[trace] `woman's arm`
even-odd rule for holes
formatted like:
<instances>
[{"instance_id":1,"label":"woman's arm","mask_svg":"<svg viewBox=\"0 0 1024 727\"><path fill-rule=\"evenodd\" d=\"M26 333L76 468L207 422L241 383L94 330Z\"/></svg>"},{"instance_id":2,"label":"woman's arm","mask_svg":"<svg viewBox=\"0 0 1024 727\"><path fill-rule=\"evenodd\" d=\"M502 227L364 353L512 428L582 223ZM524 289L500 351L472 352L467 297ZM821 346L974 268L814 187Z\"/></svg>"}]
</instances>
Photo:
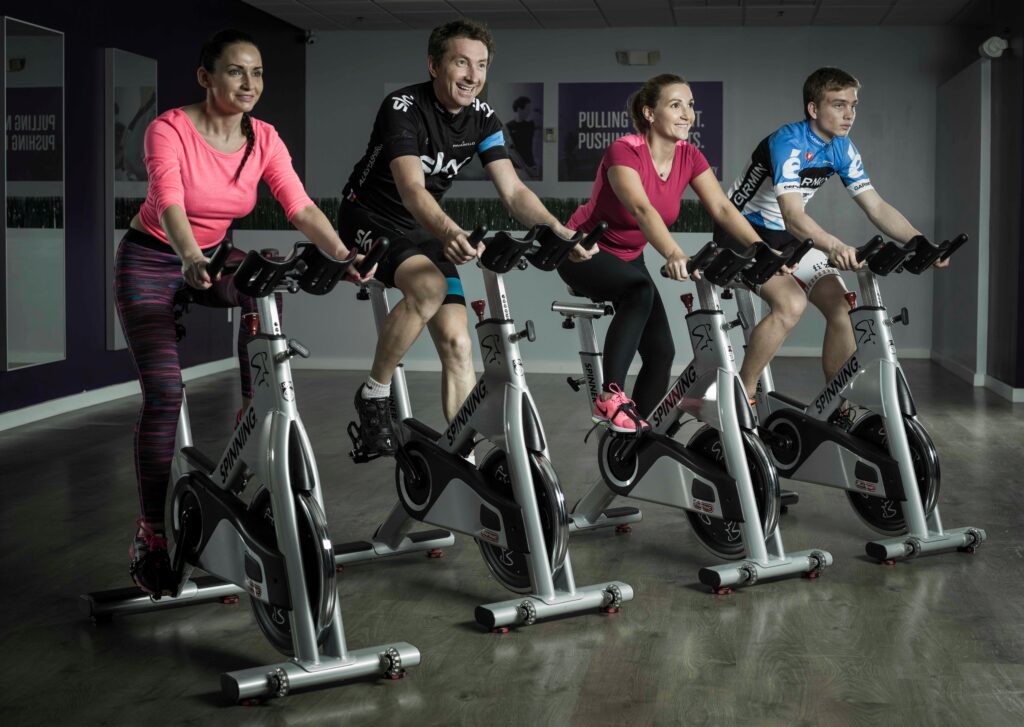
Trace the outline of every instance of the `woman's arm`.
<instances>
[{"instance_id":1,"label":"woman's arm","mask_svg":"<svg viewBox=\"0 0 1024 727\"><path fill-rule=\"evenodd\" d=\"M639 228L646 238L666 260L665 268L670 277L675 280L686 280L689 276L685 268L688 257L676 243L660 215L651 203L644 188L639 173L631 167L619 165L608 166L608 177L609 183L620 202L638 223Z\"/></svg>"}]
</instances>

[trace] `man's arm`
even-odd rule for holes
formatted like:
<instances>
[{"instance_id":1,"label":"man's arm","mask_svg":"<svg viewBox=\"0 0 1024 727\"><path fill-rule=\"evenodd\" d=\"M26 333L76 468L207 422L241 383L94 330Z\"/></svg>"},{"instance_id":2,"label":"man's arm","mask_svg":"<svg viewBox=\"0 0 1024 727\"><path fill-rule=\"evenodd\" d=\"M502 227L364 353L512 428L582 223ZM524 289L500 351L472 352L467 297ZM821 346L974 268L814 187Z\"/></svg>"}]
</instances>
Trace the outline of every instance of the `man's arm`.
<instances>
[{"instance_id":1,"label":"man's arm","mask_svg":"<svg viewBox=\"0 0 1024 727\"><path fill-rule=\"evenodd\" d=\"M534 192L523 183L518 176L511 161L507 159L498 159L488 164L485 168L496 188L501 199L513 217L527 228L537 224L549 225L557 234L565 238L573 237L574 232L563 226L546 208ZM571 254L571 259L578 262L589 259L597 252L597 246L587 250L580 245L576 245Z\"/></svg>"},{"instance_id":2,"label":"man's arm","mask_svg":"<svg viewBox=\"0 0 1024 727\"><path fill-rule=\"evenodd\" d=\"M858 194L854 199L875 226L886 235L902 243L906 243L913 237L921 234L899 211L884 200L873 188Z\"/></svg>"},{"instance_id":3,"label":"man's arm","mask_svg":"<svg viewBox=\"0 0 1024 727\"><path fill-rule=\"evenodd\" d=\"M826 253L833 264L841 270L857 270L864 264L856 260L856 249L845 244L838 238L827 232L805 212L803 198L799 192L781 194L777 198L787 232L799 240L811 239L815 247Z\"/></svg>"},{"instance_id":4,"label":"man's arm","mask_svg":"<svg viewBox=\"0 0 1024 727\"><path fill-rule=\"evenodd\" d=\"M416 221L442 242L446 256L455 263L462 264L476 256L477 252L469 243L465 231L449 217L444 212L438 203L425 187L425 178L420 159L415 156L398 156L390 162L390 169L403 204Z\"/></svg>"},{"instance_id":5,"label":"man's arm","mask_svg":"<svg viewBox=\"0 0 1024 727\"><path fill-rule=\"evenodd\" d=\"M527 228L537 224L545 224L551 226L555 232L564 237L571 237L572 233L559 222L546 208L533 191L528 188L519 178L510 159L499 159L488 164L485 168L496 188L501 199L513 217Z\"/></svg>"},{"instance_id":6,"label":"man's arm","mask_svg":"<svg viewBox=\"0 0 1024 727\"><path fill-rule=\"evenodd\" d=\"M853 197L874 225L886 235L904 244L914 237L922 234L908 221L904 215L882 198L874 189L869 189ZM948 258L944 260L938 260L934 263L934 267L939 268L947 267L950 262Z\"/></svg>"}]
</instances>

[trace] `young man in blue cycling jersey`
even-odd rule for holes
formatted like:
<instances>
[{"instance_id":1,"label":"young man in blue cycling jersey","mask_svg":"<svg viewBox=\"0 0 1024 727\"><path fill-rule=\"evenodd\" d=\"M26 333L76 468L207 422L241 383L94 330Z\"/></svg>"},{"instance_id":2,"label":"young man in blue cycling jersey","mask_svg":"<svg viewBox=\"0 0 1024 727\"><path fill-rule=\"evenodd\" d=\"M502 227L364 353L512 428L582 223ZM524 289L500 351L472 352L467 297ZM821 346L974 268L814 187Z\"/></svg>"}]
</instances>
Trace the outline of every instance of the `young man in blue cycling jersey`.
<instances>
[{"instance_id":1,"label":"young man in blue cycling jersey","mask_svg":"<svg viewBox=\"0 0 1024 727\"><path fill-rule=\"evenodd\" d=\"M884 200L873 186L863 166L860 153L848 137L857 112L859 80L838 68L826 67L814 71L803 84L804 120L783 126L761 141L751 156L749 165L729 189L728 195L766 243L778 249L793 239L812 239L815 247L805 256L794 275L777 276L755 291L772 309L752 332L740 374L748 395L753 397L759 376L799 320L809 300L823 313L826 323L821 362L827 382L832 379L856 349L840 270L856 270L863 265L857 262L855 249L821 227L804 209L818 188L837 173L848 191L877 229L902 244L921 234L898 210ZM737 244L716 226L714 237L717 242ZM936 263L936 267L948 266L948 261Z\"/></svg>"}]
</instances>

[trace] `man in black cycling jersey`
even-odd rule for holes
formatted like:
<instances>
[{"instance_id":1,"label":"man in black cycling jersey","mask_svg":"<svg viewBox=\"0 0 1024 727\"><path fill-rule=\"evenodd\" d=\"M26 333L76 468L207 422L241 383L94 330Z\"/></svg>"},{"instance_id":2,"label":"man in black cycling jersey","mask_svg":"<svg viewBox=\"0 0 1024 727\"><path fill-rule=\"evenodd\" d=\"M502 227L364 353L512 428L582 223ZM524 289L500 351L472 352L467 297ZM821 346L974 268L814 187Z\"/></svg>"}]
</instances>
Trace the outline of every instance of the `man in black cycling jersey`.
<instances>
[{"instance_id":1,"label":"man in black cycling jersey","mask_svg":"<svg viewBox=\"0 0 1024 727\"><path fill-rule=\"evenodd\" d=\"M474 259L480 251L468 242L467 232L438 206L460 169L477 153L509 212L526 228L543 222L562 235L571 235L518 178L507 152L503 128L492 108L479 100L494 51L494 41L486 26L463 18L434 28L428 43L427 69L432 80L397 90L385 97L376 117L367 150L354 169L345 187L337 219L341 239L364 247L381 234L388 237L392 245L378 267L375 278L402 291L404 298L395 306L382 327L369 376L356 393L355 405L360 417L360 435L367 452L391 454L396 450L388 399L393 371L424 328L428 328L442 364L442 407L448 420L455 414L475 383L467 315L461 282L455 265ZM586 259L591 255L577 246L573 259Z\"/></svg>"}]
</instances>

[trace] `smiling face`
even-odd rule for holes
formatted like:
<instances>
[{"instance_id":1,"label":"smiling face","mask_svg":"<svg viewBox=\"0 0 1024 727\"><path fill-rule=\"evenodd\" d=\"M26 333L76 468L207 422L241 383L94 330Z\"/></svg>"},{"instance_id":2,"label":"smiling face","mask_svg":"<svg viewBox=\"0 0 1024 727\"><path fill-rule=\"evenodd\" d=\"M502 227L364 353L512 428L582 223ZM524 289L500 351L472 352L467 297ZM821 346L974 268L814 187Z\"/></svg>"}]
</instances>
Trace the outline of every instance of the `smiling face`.
<instances>
[{"instance_id":1,"label":"smiling face","mask_svg":"<svg viewBox=\"0 0 1024 727\"><path fill-rule=\"evenodd\" d=\"M198 77L200 85L207 89L208 102L220 112L226 114L251 113L263 90L263 68L260 52L254 45L239 42L226 46L220 56L216 61L212 72L201 66L198 70Z\"/></svg>"},{"instance_id":2,"label":"smiling face","mask_svg":"<svg viewBox=\"0 0 1024 727\"><path fill-rule=\"evenodd\" d=\"M840 90L834 90L826 91L820 103L811 102L807 106L808 117L813 131L828 142L835 137L844 137L848 135L856 117L858 101L858 94L856 88L851 87Z\"/></svg>"},{"instance_id":3,"label":"smiling face","mask_svg":"<svg viewBox=\"0 0 1024 727\"><path fill-rule=\"evenodd\" d=\"M456 113L472 104L483 88L486 80L489 59L487 47L483 42L463 37L457 37L449 40L443 56L439 61L428 57L428 69L433 79L433 87L438 100L445 109L452 113Z\"/></svg>"},{"instance_id":4,"label":"smiling face","mask_svg":"<svg viewBox=\"0 0 1024 727\"><path fill-rule=\"evenodd\" d=\"M687 139L695 117L694 102L689 85L680 83L673 83L663 87L654 108L644 107L644 114L650 125L649 133L674 141Z\"/></svg>"}]
</instances>

